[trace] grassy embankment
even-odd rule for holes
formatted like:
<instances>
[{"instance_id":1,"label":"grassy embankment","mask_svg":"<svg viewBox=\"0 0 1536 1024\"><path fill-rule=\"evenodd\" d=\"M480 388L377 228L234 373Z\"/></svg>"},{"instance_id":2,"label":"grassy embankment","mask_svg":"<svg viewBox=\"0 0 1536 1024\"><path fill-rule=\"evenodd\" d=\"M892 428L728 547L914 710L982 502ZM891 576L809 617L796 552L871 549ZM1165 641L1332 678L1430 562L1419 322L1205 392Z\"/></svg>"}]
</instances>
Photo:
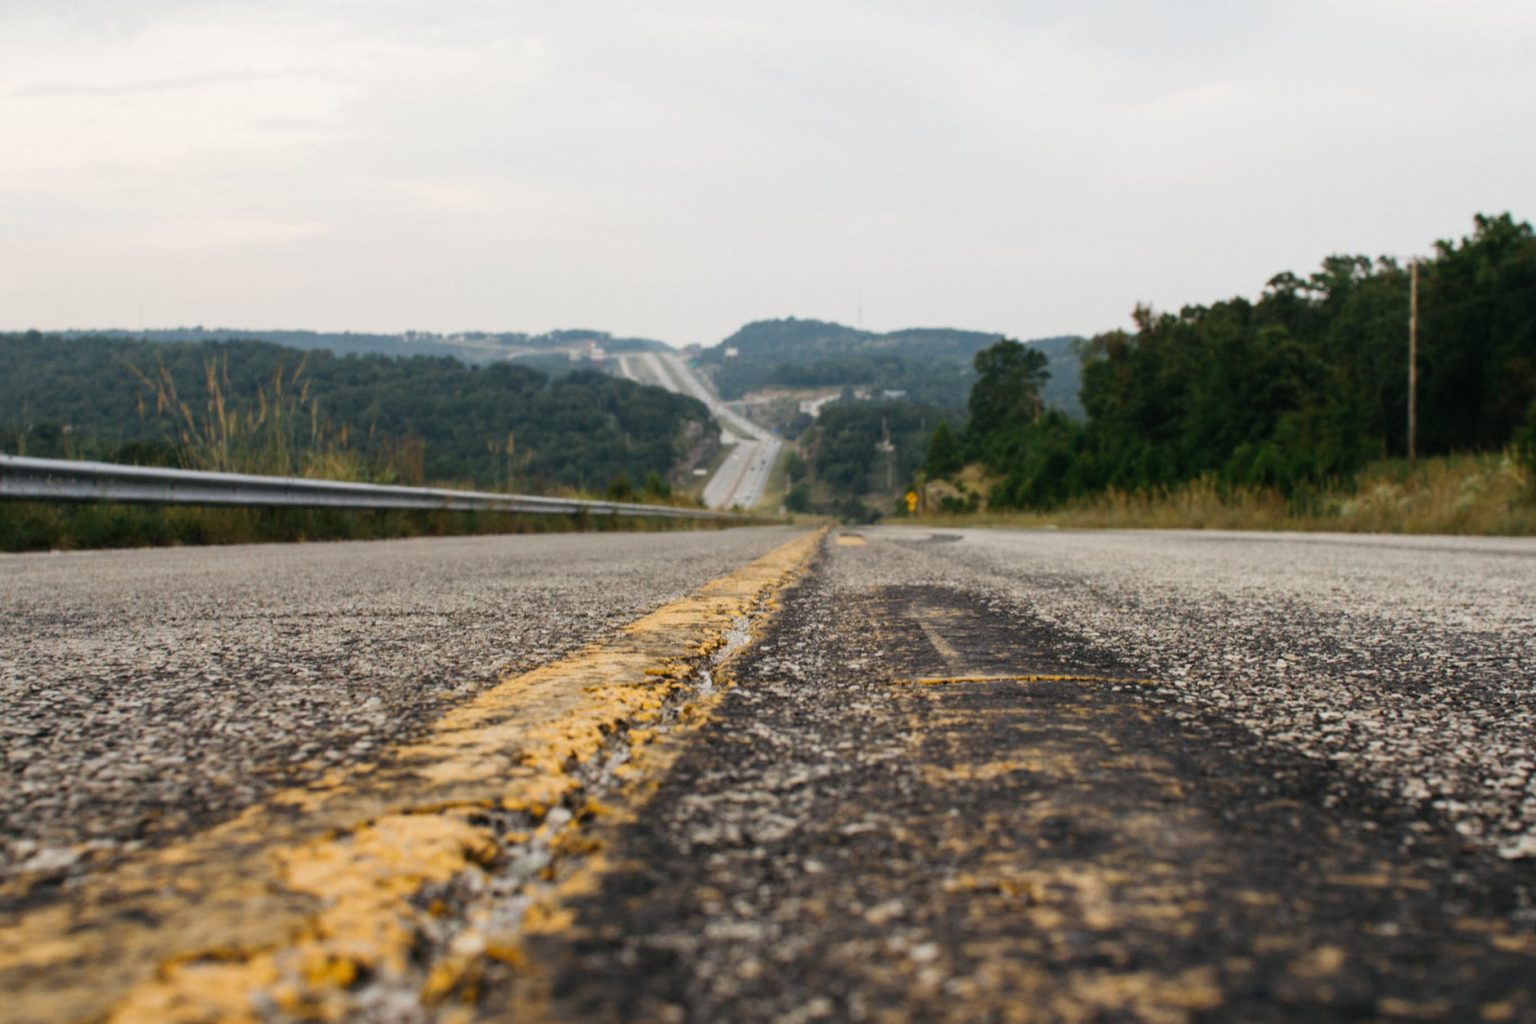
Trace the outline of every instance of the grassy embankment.
<instances>
[{"instance_id":1,"label":"grassy embankment","mask_svg":"<svg viewBox=\"0 0 1536 1024\"><path fill-rule=\"evenodd\" d=\"M1414 466L1402 459L1371 464L1359 473L1352 485L1284 498L1278 491L1246 488L1224 490L1207 478L1160 492L1132 494L1113 491L1072 502L1055 510L1034 512L980 512L954 515L930 514L898 520L936 525L1083 528L1174 528L1317 531L1419 534L1536 535L1536 477L1513 453L1423 458ZM968 473L962 480L973 490L985 490L985 482Z\"/></svg>"}]
</instances>

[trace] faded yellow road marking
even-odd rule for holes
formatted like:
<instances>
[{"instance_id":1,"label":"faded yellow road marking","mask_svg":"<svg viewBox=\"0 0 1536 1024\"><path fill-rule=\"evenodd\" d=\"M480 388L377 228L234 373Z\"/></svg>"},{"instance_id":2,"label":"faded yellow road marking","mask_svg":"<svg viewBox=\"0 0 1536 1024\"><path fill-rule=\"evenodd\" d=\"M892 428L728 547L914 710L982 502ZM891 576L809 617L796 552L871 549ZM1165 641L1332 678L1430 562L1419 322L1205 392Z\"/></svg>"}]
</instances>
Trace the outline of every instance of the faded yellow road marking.
<instances>
[{"instance_id":1,"label":"faded yellow road marking","mask_svg":"<svg viewBox=\"0 0 1536 1024\"><path fill-rule=\"evenodd\" d=\"M980 675L918 678L892 680L893 685L938 686L1013 682L1023 683L1070 682L1153 686L1158 685L1156 680L1121 677L1069 674L1027 674L1023 675Z\"/></svg>"},{"instance_id":2,"label":"faded yellow road marking","mask_svg":"<svg viewBox=\"0 0 1536 1024\"><path fill-rule=\"evenodd\" d=\"M1197 812L1178 801L1182 795L1172 765L1158 757L1125 758L1112 735L1116 718L1144 714L1124 705L1056 705L1045 715L1001 705L966 703L954 687L969 684L1044 683L1133 683L1142 681L1085 675L1034 674L911 679L898 682L897 697L909 722L910 762L936 799L976 786L999 787L1019 796L980 816L961 814L945 819L939 855L913 849L899 856L953 865L944 888L977 922L977 937L953 950L939 946L940 972L950 972L949 958L982 964L952 971L965 977L952 996L961 1018L1001 1017L1019 990L1030 991L1038 1009L1019 1019L1085 1020L1106 1017L1177 1022L1219 1007L1224 1000L1217 974L1212 968L1105 970L1077 966L1056 936L1087 932L1108 961L1131 961L1129 935L1143 932L1185 940L1203 896L1198 886L1169 868L1169 862L1212 861L1218 854ZM1072 834L1102 837L1069 859L1040 855L1041 838L1065 823ZM1023 934L982 936L1004 918L1029 922ZM1001 717L1013 725L988 742ZM1115 797L1120 784L1135 795ZM1172 858L1158 843L1178 848Z\"/></svg>"},{"instance_id":3,"label":"faded yellow road marking","mask_svg":"<svg viewBox=\"0 0 1536 1024\"><path fill-rule=\"evenodd\" d=\"M568 770L595 757L615 733L633 726L631 744L643 742L669 699L684 693L693 661L722 645L733 624L802 573L823 534L811 532L627 626L618 638L500 684L442 718L421 741L398 748L375 764L334 772L313 785L291 789L200 835L90 878L59 904L0 920L0 1020L31 1024L104 1019L116 1022L255 1021L266 1005L313 1020L342 1020L352 1012L346 989L363 976L401 975L426 921L440 909L417 897L428 885L448 883L496 855L498 837L485 818L486 811L524 811L535 820L581 787ZM429 976L423 998L437 997L443 981Z\"/></svg>"},{"instance_id":4,"label":"faded yellow road marking","mask_svg":"<svg viewBox=\"0 0 1536 1024\"><path fill-rule=\"evenodd\" d=\"M950 643L927 617L916 617L914 620L930 644L943 662L946 670L957 675L962 673L966 667L964 656Z\"/></svg>"},{"instance_id":5,"label":"faded yellow road marking","mask_svg":"<svg viewBox=\"0 0 1536 1024\"><path fill-rule=\"evenodd\" d=\"M893 837L883 854L893 862L942 864L944 892L974 927L956 947L937 940L933 970L946 981L943 1005L958 1019L1008 1019L1021 991L1031 992L1031 1009L1019 1019L1084 1020L1109 1018L1182 1022L1208 1014L1242 1016L1226 1004L1226 985L1239 995L1266 972L1265 959L1281 964L1271 989L1292 1009L1307 999L1327 1003L1355 952L1317 942L1317 923L1328 914L1286 888L1283 879L1255 877L1245 863L1247 842L1184 788L1191 780L1172 756L1136 742L1156 712L1099 687L1054 687L1054 700L1031 702L1025 689L989 688L1001 683L1147 683L1143 680L1077 675L1019 675L904 680L888 691L907 719L909 747L905 762L919 783L917 807L949 810L936 854L919 826ZM1346 853L1339 862L1309 861L1291 876L1312 895L1324 887L1395 892L1399 899L1434 890L1413 864L1358 860ZM1536 944L1502 919L1463 918L1454 923L1463 940L1452 964L1474 964L1486 953L1536 955ZM1197 935L1226 933L1220 962L1187 970L1176 956L1160 961L1161 949L1188 945ZM1517 969L1504 984L1508 1000L1483 1003L1482 1019L1515 1019L1528 1008ZM1379 1015L1445 1020L1449 1003L1415 1003L1387 998L1376 1003ZM998 929L998 921L1027 922L1025 929ZM1227 913L1247 926L1221 923Z\"/></svg>"},{"instance_id":6,"label":"faded yellow road marking","mask_svg":"<svg viewBox=\"0 0 1536 1024\"><path fill-rule=\"evenodd\" d=\"M856 534L839 534L836 539L837 544L843 546L863 546L867 545L867 541L863 536Z\"/></svg>"}]
</instances>

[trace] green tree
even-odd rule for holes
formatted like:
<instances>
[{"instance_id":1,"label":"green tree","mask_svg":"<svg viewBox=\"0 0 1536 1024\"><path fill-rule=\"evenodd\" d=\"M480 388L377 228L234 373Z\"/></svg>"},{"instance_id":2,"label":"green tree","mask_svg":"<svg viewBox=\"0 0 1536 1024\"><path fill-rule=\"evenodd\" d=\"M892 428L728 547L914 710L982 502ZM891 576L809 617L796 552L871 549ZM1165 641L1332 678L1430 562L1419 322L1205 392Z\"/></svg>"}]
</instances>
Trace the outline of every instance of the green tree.
<instances>
[{"instance_id":1,"label":"green tree","mask_svg":"<svg viewBox=\"0 0 1536 1024\"><path fill-rule=\"evenodd\" d=\"M949 427L947 421L941 420L930 437L923 469L931 477L946 476L958 471L964 465L964 453L961 444Z\"/></svg>"},{"instance_id":2,"label":"green tree","mask_svg":"<svg viewBox=\"0 0 1536 1024\"><path fill-rule=\"evenodd\" d=\"M671 487L656 471L652 470L646 474L644 485L644 492L649 496L664 498L671 497Z\"/></svg>"},{"instance_id":3,"label":"green tree","mask_svg":"<svg viewBox=\"0 0 1536 1024\"><path fill-rule=\"evenodd\" d=\"M970 431L976 437L983 438L1038 419L1042 411L1040 389L1048 378L1047 357L1042 353L1011 339L1001 338L993 345L977 353L974 360L977 377L969 397Z\"/></svg>"}]
</instances>

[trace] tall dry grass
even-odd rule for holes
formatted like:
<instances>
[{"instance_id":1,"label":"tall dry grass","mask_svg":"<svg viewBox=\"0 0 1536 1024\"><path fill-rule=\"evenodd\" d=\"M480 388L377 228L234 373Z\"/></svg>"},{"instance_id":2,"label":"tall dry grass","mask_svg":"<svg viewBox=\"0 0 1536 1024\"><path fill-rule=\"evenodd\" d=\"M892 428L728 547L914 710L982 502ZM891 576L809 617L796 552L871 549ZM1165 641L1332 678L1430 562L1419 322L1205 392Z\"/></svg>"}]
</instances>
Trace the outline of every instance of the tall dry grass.
<instances>
[{"instance_id":1,"label":"tall dry grass","mask_svg":"<svg viewBox=\"0 0 1536 1024\"><path fill-rule=\"evenodd\" d=\"M915 521L959 525L1080 528L1155 528L1290 530L1416 534L1536 535L1536 479L1514 452L1426 458L1410 465L1405 459L1375 463L1362 470L1351 484L1287 498L1273 490L1222 487L1207 477L1169 489L1134 493L1110 491L1046 512L982 511L968 516L926 515Z\"/></svg>"},{"instance_id":2,"label":"tall dry grass","mask_svg":"<svg viewBox=\"0 0 1536 1024\"><path fill-rule=\"evenodd\" d=\"M227 354L222 360L214 357L204 362L204 395L192 400L184 399L163 361L158 361L153 376L127 364L145 390L157 416L169 416L185 468L215 471L359 481L370 477L363 455L350 446L350 429L344 424L336 428L326 420L304 374L306 358L289 373L279 364L268 383L258 386L254 400L232 398ZM148 416L146 394L139 394L139 415Z\"/></svg>"}]
</instances>

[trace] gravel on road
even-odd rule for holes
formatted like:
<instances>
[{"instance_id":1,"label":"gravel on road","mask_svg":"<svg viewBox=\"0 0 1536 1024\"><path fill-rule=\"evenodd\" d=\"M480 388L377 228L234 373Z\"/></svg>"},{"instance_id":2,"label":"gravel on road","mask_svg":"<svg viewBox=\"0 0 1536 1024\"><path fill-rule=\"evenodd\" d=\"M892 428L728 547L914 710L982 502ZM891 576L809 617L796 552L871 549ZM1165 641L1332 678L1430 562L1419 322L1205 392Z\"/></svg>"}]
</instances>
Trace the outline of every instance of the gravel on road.
<instances>
[{"instance_id":1,"label":"gravel on road","mask_svg":"<svg viewBox=\"0 0 1536 1024\"><path fill-rule=\"evenodd\" d=\"M222 820L274 790L374 756L497 681L611 635L625 623L782 543L792 532L768 528L636 534L570 534L0 556L0 904L79 875L114 857Z\"/></svg>"},{"instance_id":2,"label":"gravel on road","mask_svg":"<svg viewBox=\"0 0 1536 1024\"><path fill-rule=\"evenodd\" d=\"M636 733L633 760L596 771L524 841L519 823L457 880L413 893L410 908L448 935L452 1001L429 1001L414 987L354 992L379 1024L477 1019L875 1021L1536 1020L1536 543L1516 540L1165 532L873 529L835 536L799 583L738 631L753 641L716 668L663 734ZM283 781L370 760L510 672L546 663L787 539L791 530L715 534L527 539L247 549L214 574L223 552L154 552L94 560L39 556L4 562L0 666L10 779L0 806L32 878L83 871L101 857L221 818Z\"/></svg>"},{"instance_id":3,"label":"gravel on road","mask_svg":"<svg viewBox=\"0 0 1536 1024\"><path fill-rule=\"evenodd\" d=\"M1396 799L1446 815L1462 835L1511 859L1536 857L1536 542L1519 539L1167 532L1059 532L973 531L940 549L943 557L915 555L925 534L890 531L889 541L915 554L885 569L889 579L982 589L1114 654L1165 684L1192 715L1210 712L1297 753L1330 761Z\"/></svg>"},{"instance_id":4,"label":"gravel on road","mask_svg":"<svg viewBox=\"0 0 1536 1024\"><path fill-rule=\"evenodd\" d=\"M603 864L567 878L569 923L530 938L529 963L491 978L483 1005L492 1020L530 1002L551 1019L697 1021L1536 1020L1536 859L1526 856L1533 756L1531 595L1536 592L1536 546L1523 542L875 529L843 536L735 670L736 683L668 775L614 826L594 830Z\"/></svg>"}]
</instances>

